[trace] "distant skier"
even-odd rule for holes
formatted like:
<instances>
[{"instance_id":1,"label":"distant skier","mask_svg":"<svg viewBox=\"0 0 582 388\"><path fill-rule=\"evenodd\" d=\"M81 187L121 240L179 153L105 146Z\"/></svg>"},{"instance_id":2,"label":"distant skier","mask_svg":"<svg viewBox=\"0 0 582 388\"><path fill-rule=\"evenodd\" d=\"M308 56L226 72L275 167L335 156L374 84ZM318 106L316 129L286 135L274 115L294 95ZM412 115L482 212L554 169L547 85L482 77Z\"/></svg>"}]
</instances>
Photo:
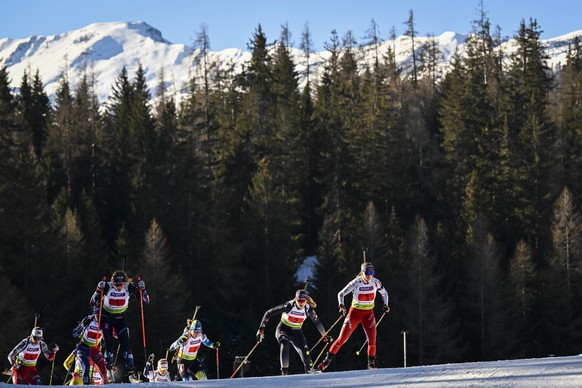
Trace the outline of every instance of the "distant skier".
<instances>
[{"instance_id":1,"label":"distant skier","mask_svg":"<svg viewBox=\"0 0 582 388\"><path fill-rule=\"evenodd\" d=\"M82 375L82 380L84 385L90 384L93 376L91 374L91 364L95 365L98 369L104 384L108 383L107 371L104 359L101 350L100 345L103 335L103 333L98 326L98 322L99 306L92 307L93 313L85 317L73 330L73 337L78 338L80 341L75 351Z\"/></svg>"},{"instance_id":2,"label":"distant skier","mask_svg":"<svg viewBox=\"0 0 582 388\"><path fill-rule=\"evenodd\" d=\"M356 278L349 282L337 295L340 312L345 318L340 334L336 341L332 344L323 361L317 366L320 371L325 370L330 364L334 356L348 339L359 324L361 323L365 331L368 341L368 369L377 369L376 358L376 322L373 309L374 309L376 292L380 293L383 299L383 310L387 313L390 309L388 305L389 297L380 280L374 277L374 268L371 263L366 262L361 265L361 271ZM344 304L344 298L348 293L353 293L352 304L346 316L346 308Z\"/></svg>"},{"instance_id":3,"label":"distant skier","mask_svg":"<svg viewBox=\"0 0 582 388\"><path fill-rule=\"evenodd\" d=\"M311 373L315 372L309 350L302 328L304 321L309 317L313 322L322 336L327 334L315 311L316 304L308 294L306 290L301 289L296 291L295 298L272 308L266 311L262 319L256 335L257 341L262 342L264 338L264 330L269 319L273 316L281 314L281 318L275 332L275 336L280 346L280 363L282 375L287 375L289 367L289 351L292 344L304 363L305 373ZM326 341L331 341L331 337L326 337Z\"/></svg>"},{"instance_id":4,"label":"distant skier","mask_svg":"<svg viewBox=\"0 0 582 388\"><path fill-rule=\"evenodd\" d=\"M187 330L170 346L169 351L174 351L178 350L177 356L178 370L179 374L183 381L190 381L192 376L199 380L206 380L207 378L205 370L197 358L197 354L202 344L209 348L216 349L220 347L220 342L213 342L209 340L202 330L202 325L200 321L196 320L192 321L188 320L189 324Z\"/></svg>"},{"instance_id":5,"label":"distant skier","mask_svg":"<svg viewBox=\"0 0 582 388\"><path fill-rule=\"evenodd\" d=\"M102 309L101 326L105 341L105 360L107 369L111 371L113 367L114 358L115 342L113 335L114 329L119 340L119 344L125 363L125 367L129 378L138 381L137 373L135 369L134 360L130 342L129 328L127 326L126 312L129 304L129 300L132 295L139 297L141 289L143 302L149 303L150 299L145 289L145 284L143 280L138 281L137 288L128 277L124 271L118 270L113 273L110 282L100 281L95 292L91 298L91 306L99 307L101 291L104 296Z\"/></svg>"},{"instance_id":6,"label":"distant skier","mask_svg":"<svg viewBox=\"0 0 582 388\"><path fill-rule=\"evenodd\" d=\"M147 361L143 372L143 376L153 383L170 382L172 381L170 374L168 370L168 361L164 358L159 359L157 365L157 369L153 369L154 358L154 354L151 354Z\"/></svg>"},{"instance_id":7,"label":"distant skier","mask_svg":"<svg viewBox=\"0 0 582 388\"><path fill-rule=\"evenodd\" d=\"M25 338L16 345L8 355L8 360L12 366L12 378L13 384L18 384L41 385L43 384L36 367L37 361L41 353L45 356L47 360L52 361L59 349L58 345L54 344L50 350L47 345L43 340L43 329L35 326L32 330L31 335Z\"/></svg>"}]
</instances>

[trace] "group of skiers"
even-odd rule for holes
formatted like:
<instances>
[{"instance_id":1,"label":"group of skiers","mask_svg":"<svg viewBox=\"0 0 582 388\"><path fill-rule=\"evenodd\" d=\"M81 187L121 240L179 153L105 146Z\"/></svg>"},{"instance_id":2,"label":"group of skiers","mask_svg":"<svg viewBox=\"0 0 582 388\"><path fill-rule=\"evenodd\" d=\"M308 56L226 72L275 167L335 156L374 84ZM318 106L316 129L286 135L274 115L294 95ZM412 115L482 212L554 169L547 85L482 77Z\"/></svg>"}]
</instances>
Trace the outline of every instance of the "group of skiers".
<instances>
[{"instance_id":1,"label":"group of skiers","mask_svg":"<svg viewBox=\"0 0 582 388\"><path fill-rule=\"evenodd\" d=\"M374 266L366 261L361 266L360 273L337 294L339 310L341 314L336 323L343 317L344 321L339 336L335 341L328 335L333 326L326 331L315 311L316 304L305 289L297 290L294 298L265 312L256 335L257 341L256 346L263 341L266 325L271 317L281 315L274 334L280 346L280 358L281 374L286 375L289 369L289 351L292 344L303 361L306 373L322 372L329 366L334 357L356 328L361 323L366 333L368 344L368 369L376 368L376 323L374 311L376 293L381 294L384 313L389 312L389 296L379 279L374 277ZM143 303L149 303L149 296L141 279L135 285L125 272L119 270L114 272L109 281L101 280L89 301L93 312L81 320L72 333L78 340L77 346L63 364L72 378L64 383L72 385L107 384L113 381L113 371L118 352L121 352L130 382L141 382L136 371L130 343L126 314L130 297L135 294ZM195 378L201 380L206 379L206 372L197 358L197 353L202 345L214 349L220 348L220 342L209 340L202 330L202 324L198 319L189 319L183 333L170 345L168 352L175 353L179 378L185 381ZM35 365L41 353L51 362L60 348L56 344L49 348L43 340L43 329L35 326L30 336L22 340L8 355L13 383L38 385L42 383ZM313 322L321 335L320 339L331 345L322 362L314 366L302 328L304 322L308 317ZM168 359L160 358L154 370L154 354L148 358L142 375L151 382L168 382L172 380L168 371ZM353 294L349 311L345 306L344 299L349 293ZM104 342L105 353L100 352L102 338Z\"/></svg>"}]
</instances>

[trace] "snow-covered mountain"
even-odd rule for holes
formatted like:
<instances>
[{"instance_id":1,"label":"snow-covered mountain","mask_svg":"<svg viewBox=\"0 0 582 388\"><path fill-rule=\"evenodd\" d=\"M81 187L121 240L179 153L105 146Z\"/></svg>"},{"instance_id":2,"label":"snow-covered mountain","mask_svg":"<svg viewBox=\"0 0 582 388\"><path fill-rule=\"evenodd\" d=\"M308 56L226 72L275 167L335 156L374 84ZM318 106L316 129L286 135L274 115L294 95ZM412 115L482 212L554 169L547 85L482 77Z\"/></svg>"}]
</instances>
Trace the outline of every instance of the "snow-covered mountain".
<instances>
[{"instance_id":1,"label":"snow-covered mountain","mask_svg":"<svg viewBox=\"0 0 582 388\"><path fill-rule=\"evenodd\" d=\"M164 39L160 31L144 22L112 22L92 24L80 29L49 36L33 36L23 39L0 38L0 66L7 66L12 86L17 89L25 70L34 73L38 70L49 96L53 97L62 78L66 76L73 88L85 70L94 75L96 92L100 101L105 101L110 94L111 88L123 66L127 68L129 76L133 77L140 62L146 73L148 85L153 94L162 68L168 93L179 98L183 95L184 87L188 80L199 72L200 51L185 44L170 42ZM452 56L457 49L462 54L466 35L446 32L436 37L417 37L415 43L417 48L429 39L433 39L438 45L442 53L440 67L445 71ZM251 53L237 48L210 52L208 59L217 62L222 66L232 66L235 71L240 71L244 63L250 59ZM544 41L548 48L551 67L564 62L568 44L575 35L582 35L581 30ZM384 54L388 48L395 50L397 63L405 64L411 60L411 40L403 35L394 40L383 41L378 50ZM312 79L318 79L328 52L311 53L309 60L312 70ZM305 56L301 50L292 49L298 73L303 74L306 64ZM359 51L365 61L372 61L375 52L368 47L362 47ZM504 50L510 52L513 46L511 40L504 42Z\"/></svg>"}]
</instances>

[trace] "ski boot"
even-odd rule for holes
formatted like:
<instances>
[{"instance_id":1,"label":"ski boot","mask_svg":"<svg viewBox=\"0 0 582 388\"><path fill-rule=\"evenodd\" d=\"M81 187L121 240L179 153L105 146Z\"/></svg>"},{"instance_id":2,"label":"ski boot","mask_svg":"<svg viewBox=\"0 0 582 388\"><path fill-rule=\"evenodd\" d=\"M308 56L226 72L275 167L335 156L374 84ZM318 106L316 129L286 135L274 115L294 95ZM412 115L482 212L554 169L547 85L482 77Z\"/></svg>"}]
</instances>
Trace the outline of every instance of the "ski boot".
<instances>
[{"instance_id":1,"label":"ski boot","mask_svg":"<svg viewBox=\"0 0 582 388\"><path fill-rule=\"evenodd\" d=\"M374 356L368 356L368 369L378 369L377 365L376 364L376 357Z\"/></svg>"},{"instance_id":2,"label":"ski boot","mask_svg":"<svg viewBox=\"0 0 582 388\"><path fill-rule=\"evenodd\" d=\"M143 381L139 379L139 377L138 372L134 369L132 370L127 370L127 377L130 383L142 383Z\"/></svg>"},{"instance_id":3,"label":"ski boot","mask_svg":"<svg viewBox=\"0 0 582 388\"><path fill-rule=\"evenodd\" d=\"M333 359L334 356L335 355L328 352L327 352L326 356L318 366L317 369L321 372L322 372L329 366Z\"/></svg>"}]
</instances>

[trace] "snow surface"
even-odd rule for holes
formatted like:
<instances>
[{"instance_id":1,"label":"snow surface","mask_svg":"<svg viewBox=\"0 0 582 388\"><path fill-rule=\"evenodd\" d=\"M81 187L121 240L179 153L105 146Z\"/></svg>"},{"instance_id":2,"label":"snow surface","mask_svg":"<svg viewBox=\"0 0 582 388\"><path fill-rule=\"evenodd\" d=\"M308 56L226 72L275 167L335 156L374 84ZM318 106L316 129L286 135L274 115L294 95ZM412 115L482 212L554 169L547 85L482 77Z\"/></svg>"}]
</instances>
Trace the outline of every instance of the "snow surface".
<instances>
[{"instance_id":1,"label":"snow surface","mask_svg":"<svg viewBox=\"0 0 582 388\"><path fill-rule=\"evenodd\" d=\"M309 375L302 374L285 376L249 377L229 379L227 375L220 379L198 381L163 383L147 383L151 387L167 388L184 387L276 387L280 388L313 387L359 387L363 388L384 387L434 388L449 387L528 387L582 387L582 356L577 356L531 359L451 364L402 368L383 368L375 370L362 370L338 372L325 372L321 374ZM125 388L127 384L110 384L108 388Z\"/></svg>"}]
</instances>

